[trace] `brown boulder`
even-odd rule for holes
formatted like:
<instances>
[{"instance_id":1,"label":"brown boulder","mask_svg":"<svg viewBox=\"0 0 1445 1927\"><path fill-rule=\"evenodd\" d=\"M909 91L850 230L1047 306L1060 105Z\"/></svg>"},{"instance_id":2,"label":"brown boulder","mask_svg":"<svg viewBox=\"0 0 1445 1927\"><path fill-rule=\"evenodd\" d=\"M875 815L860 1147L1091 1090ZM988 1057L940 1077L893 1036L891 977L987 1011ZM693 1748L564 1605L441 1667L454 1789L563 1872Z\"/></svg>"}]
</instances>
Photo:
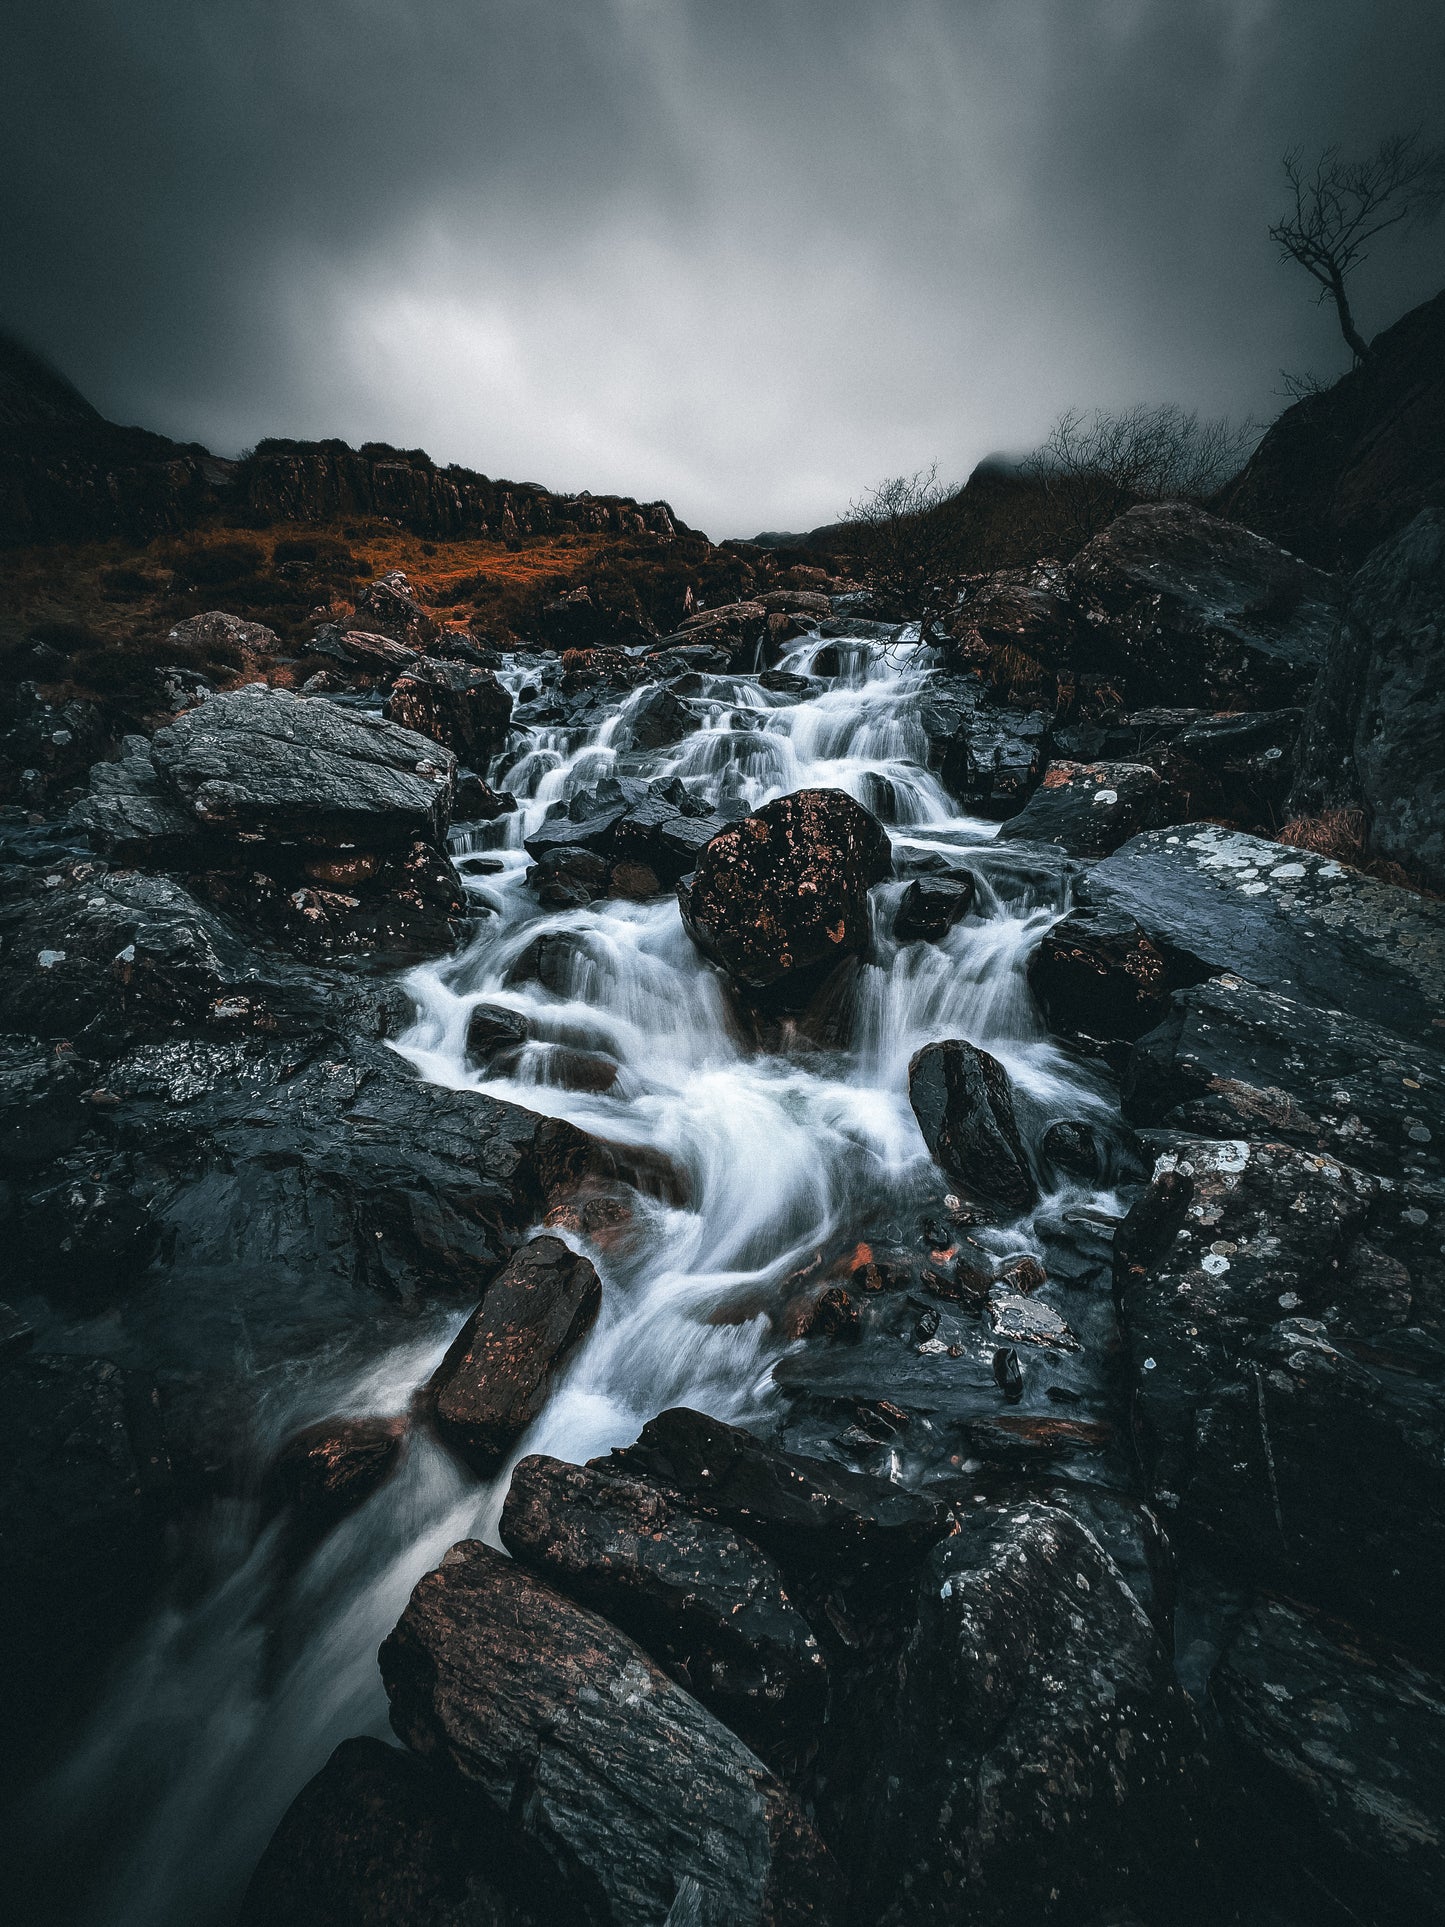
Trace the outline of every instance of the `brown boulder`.
<instances>
[{"instance_id":1,"label":"brown boulder","mask_svg":"<svg viewBox=\"0 0 1445 1927\"><path fill-rule=\"evenodd\" d=\"M392 571L368 585L355 604L355 628L390 637L414 649L423 650L441 635L441 626L414 598L406 575L399 571Z\"/></svg>"},{"instance_id":2,"label":"brown boulder","mask_svg":"<svg viewBox=\"0 0 1445 1927\"><path fill-rule=\"evenodd\" d=\"M292 1506L304 1521L324 1530L361 1504L391 1475L401 1451L406 1425L401 1417L351 1418L331 1417L304 1428L285 1443L268 1471L265 1496L272 1507Z\"/></svg>"},{"instance_id":3,"label":"brown boulder","mask_svg":"<svg viewBox=\"0 0 1445 1927\"><path fill-rule=\"evenodd\" d=\"M474 768L484 769L505 744L512 712L512 698L490 670L471 667L462 662L442 661L415 656L394 684L385 710L389 719L444 746Z\"/></svg>"},{"instance_id":4,"label":"brown boulder","mask_svg":"<svg viewBox=\"0 0 1445 1927\"><path fill-rule=\"evenodd\" d=\"M887 834L874 816L841 790L805 790L778 799L714 836L702 851L691 886L678 889L685 923L697 946L744 986L764 990L803 979L866 947L870 934L869 888L891 873L891 851Z\"/></svg>"},{"instance_id":5,"label":"brown boulder","mask_svg":"<svg viewBox=\"0 0 1445 1927\"><path fill-rule=\"evenodd\" d=\"M430 1382L429 1393L437 1426L443 1437L484 1474L497 1470L512 1446L542 1409L555 1373L590 1330L600 1308L601 1285L594 1267L556 1238L543 1236L520 1248L488 1288L482 1302L457 1337Z\"/></svg>"}]
</instances>

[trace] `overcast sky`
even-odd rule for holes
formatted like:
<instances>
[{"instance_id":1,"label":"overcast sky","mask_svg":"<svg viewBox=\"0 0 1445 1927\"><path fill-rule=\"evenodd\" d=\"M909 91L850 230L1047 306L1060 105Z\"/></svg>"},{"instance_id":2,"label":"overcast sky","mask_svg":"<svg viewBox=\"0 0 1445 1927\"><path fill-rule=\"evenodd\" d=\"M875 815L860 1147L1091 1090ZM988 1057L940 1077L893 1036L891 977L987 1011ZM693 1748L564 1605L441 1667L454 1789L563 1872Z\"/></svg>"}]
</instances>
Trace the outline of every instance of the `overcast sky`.
<instances>
[{"instance_id":1,"label":"overcast sky","mask_svg":"<svg viewBox=\"0 0 1445 1927\"><path fill-rule=\"evenodd\" d=\"M1344 352L1302 271L1278 265L1264 229L1279 203L1279 154L1288 143L1364 145L1417 123L1438 137L1445 90L1445 9L1438 0L22 0L4 32L9 82L0 131L0 319L50 356L106 413L233 453L269 433L386 440L515 479L665 498L715 536L818 524L884 474L931 463L960 479L984 453L1027 448L1063 408L1174 399L1212 411L1277 413L1281 369L1338 371ZM1384 245L1359 278L1360 324L1370 333L1445 282L1445 225L1406 247Z\"/></svg>"}]
</instances>

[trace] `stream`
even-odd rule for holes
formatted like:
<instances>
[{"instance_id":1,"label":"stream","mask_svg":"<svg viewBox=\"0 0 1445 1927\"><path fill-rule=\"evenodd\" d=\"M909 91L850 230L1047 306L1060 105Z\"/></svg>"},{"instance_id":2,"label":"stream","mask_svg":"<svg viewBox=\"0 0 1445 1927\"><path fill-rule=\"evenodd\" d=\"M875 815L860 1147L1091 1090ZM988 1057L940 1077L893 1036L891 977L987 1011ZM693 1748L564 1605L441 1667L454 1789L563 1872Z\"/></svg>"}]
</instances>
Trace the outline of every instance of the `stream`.
<instances>
[{"instance_id":1,"label":"stream","mask_svg":"<svg viewBox=\"0 0 1445 1927\"><path fill-rule=\"evenodd\" d=\"M433 1083L484 1090L613 1141L650 1147L687 1177L686 1204L642 1197L624 1235L590 1244L574 1229L559 1232L594 1259L604 1285L601 1316L513 1457L540 1451L578 1462L629 1442L656 1412L681 1403L742 1424L778 1425L786 1398L773 1372L819 1342L789 1338L775 1315L789 1276L928 1202L940 1188L908 1100L908 1061L925 1041L960 1036L996 1055L1014 1079L1028 1139L1063 1117L1115 1129L1116 1106L1106 1087L1046 1036L1023 976L1030 950L1066 905L1062 871L986 861L997 825L964 817L930 772L917 708L931 665L919 651L862 637L798 642L778 666L809 681L806 694L763 687L755 676L702 676L688 702L699 726L674 746L646 753L630 748L629 712L650 690L626 694L589 730L539 727L516 735L489 778L518 797L517 814L453 832L453 851L480 918L464 951L408 973L417 1021L396 1047ZM105 1853L105 1876L80 1917L95 1927L187 1927L227 1919L281 1811L343 1737L388 1729L375 1655L417 1581L458 1538L495 1535L509 1473L482 1484L418 1429L396 1474L286 1581L276 1579L276 1526L257 1534L256 1509L234 1500L216 1506L199 1580L152 1624L115 1681L84 1745L46 1790L37 1825L84 1813ZM843 788L885 821L904 875L960 859L979 879L974 911L936 943L897 944L892 929L904 879L874 890L874 951L856 976L848 1044L761 1051L732 1017L723 981L689 941L672 896L546 911L527 884L524 842L554 805L612 775L678 778L694 796L733 817L801 787ZM258 1464L297 1426L327 1414L404 1412L463 1321L460 1312L420 1323L411 1341L351 1375L318 1373L269 1397L256 1426ZM1029 1218L975 1233L997 1259L1045 1252L1048 1224L1121 1207L1116 1193L1053 1175ZM524 1015L531 1034L502 1077L468 1063L467 1023L482 1002ZM559 989L517 977L518 958L543 933L573 940ZM576 1091L560 1081L579 1052L600 1053L620 1066L610 1090ZM895 1444L860 1462L896 1478L931 1476L924 1460ZM535 662L516 657L501 675L515 695L536 678ZM812 1417L814 1450L830 1449L826 1425ZM825 647L836 675L814 675ZM987 1380L987 1352L970 1363Z\"/></svg>"}]
</instances>

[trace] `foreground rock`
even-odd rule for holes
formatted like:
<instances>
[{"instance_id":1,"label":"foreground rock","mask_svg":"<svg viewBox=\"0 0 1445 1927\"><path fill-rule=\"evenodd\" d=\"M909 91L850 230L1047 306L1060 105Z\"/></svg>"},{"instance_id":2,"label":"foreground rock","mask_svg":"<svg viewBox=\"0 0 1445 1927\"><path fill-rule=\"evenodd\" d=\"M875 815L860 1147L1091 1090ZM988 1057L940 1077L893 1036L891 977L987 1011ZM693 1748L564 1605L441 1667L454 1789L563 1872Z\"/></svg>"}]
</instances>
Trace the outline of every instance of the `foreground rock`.
<instances>
[{"instance_id":1,"label":"foreground rock","mask_svg":"<svg viewBox=\"0 0 1445 1927\"><path fill-rule=\"evenodd\" d=\"M1051 764L1025 808L1003 825L1000 836L1056 844L1072 855L1082 857L1104 856L1138 832L1167 820L1164 785L1157 770L1139 763L1083 763L1056 761Z\"/></svg>"},{"instance_id":2,"label":"foreground rock","mask_svg":"<svg viewBox=\"0 0 1445 1927\"><path fill-rule=\"evenodd\" d=\"M540 1916L495 1885L495 1831L446 1776L409 1754L371 1737L344 1741L288 1808L252 1877L240 1915L241 1927L436 1927L541 1927Z\"/></svg>"},{"instance_id":3,"label":"foreground rock","mask_svg":"<svg viewBox=\"0 0 1445 1927\"><path fill-rule=\"evenodd\" d=\"M1335 619L1339 591L1332 579L1256 534L1181 503L1130 509L1084 548L1067 571L1079 624L1078 667L1096 678L1111 679L1130 707L1151 702L1268 708L1301 700L1323 661Z\"/></svg>"},{"instance_id":4,"label":"foreground rock","mask_svg":"<svg viewBox=\"0 0 1445 1927\"><path fill-rule=\"evenodd\" d=\"M958 1533L933 1551L922 1575L896 1660L877 1671L830 1735L820 1797L853 1881L856 1918L887 1924L1088 1920L1127 1897L1135 1906L1177 1900L1192 1880L1204 1767L1198 1725L1150 1622L1095 1538L1067 1513L1046 1504L966 1510Z\"/></svg>"},{"instance_id":5,"label":"foreground rock","mask_svg":"<svg viewBox=\"0 0 1445 1927\"><path fill-rule=\"evenodd\" d=\"M438 1429L478 1470L488 1475L501 1465L509 1450L541 1410L555 1374L592 1327L601 1304L601 1284L593 1265L557 1239L543 1236L524 1246L490 1285L482 1303L459 1334L430 1382L429 1392Z\"/></svg>"},{"instance_id":6,"label":"foreground rock","mask_svg":"<svg viewBox=\"0 0 1445 1927\"><path fill-rule=\"evenodd\" d=\"M406 1427L403 1418L330 1418L310 1425L288 1439L267 1472L265 1496L271 1507L291 1506L305 1527L324 1532L371 1496L391 1474L400 1458Z\"/></svg>"},{"instance_id":7,"label":"foreground rock","mask_svg":"<svg viewBox=\"0 0 1445 1927\"><path fill-rule=\"evenodd\" d=\"M1152 942L1132 916L1119 909L1078 904L1048 930L1028 961L1028 983L1053 1031L1115 1041L1135 1037L1157 1024L1167 1009L1170 990L1170 965L1164 953Z\"/></svg>"},{"instance_id":8,"label":"foreground rock","mask_svg":"<svg viewBox=\"0 0 1445 1927\"><path fill-rule=\"evenodd\" d=\"M1426 509L1368 559L1350 583L1347 606L1308 706L1290 809L1299 816L1347 807L1365 811L1371 853L1399 864L1437 891L1445 891L1445 760L1439 747L1445 735L1445 508Z\"/></svg>"},{"instance_id":9,"label":"foreground rock","mask_svg":"<svg viewBox=\"0 0 1445 1927\"><path fill-rule=\"evenodd\" d=\"M535 1456L521 1461L513 1475L501 1521L502 1541L514 1556L578 1602L600 1612L641 1644L667 1671L754 1747L761 1750L820 1713L826 1675L822 1654L808 1624L789 1597L774 1562L735 1530L683 1511L651 1482Z\"/></svg>"},{"instance_id":10,"label":"foreground rock","mask_svg":"<svg viewBox=\"0 0 1445 1927\"><path fill-rule=\"evenodd\" d=\"M930 1153L956 1185L969 1207L985 1215L1018 1214L1035 1201L1037 1190L1018 1129L1008 1074L996 1059L961 1039L924 1046L909 1066L909 1098Z\"/></svg>"},{"instance_id":11,"label":"foreground rock","mask_svg":"<svg viewBox=\"0 0 1445 1927\"><path fill-rule=\"evenodd\" d=\"M868 890L891 872L891 851L886 833L876 819L842 791L812 790L780 798L714 836L701 853L691 886L680 890L684 921L698 946L744 987L769 990L817 976L818 971L865 947L870 937Z\"/></svg>"},{"instance_id":12,"label":"foreground rock","mask_svg":"<svg viewBox=\"0 0 1445 1927\"><path fill-rule=\"evenodd\" d=\"M379 1657L396 1731L413 1750L458 1781L504 1824L565 1899L617 1927L654 1927L692 1915L752 1927L813 1927L838 1917L836 1881L828 1855L792 1797L724 1726L689 1697L627 1637L488 1547L473 1542L456 1546L419 1587Z\"/></svg>"},{"instance_id":13,"label":"foreground rock","mask_svg":"<svg viewBox=\"0 0 1445 1927\"><path fill-rule=\"evenodd\" d=\"M1445 1821L1439 1792L1445 1784L1445 1685L1405 1660L1377 1655L1280 1602L1270 1600L1247 1612L1212 1678L1211 1695L1232 1748L1246 1799L1270 1814L1269 1852L1303 1862L1316 1885L1362 1919L1427 1918L1436 1910L1445 1869Z\"/></svg>"},{"instance_id":14,"label":"foreground rock","mask_svg":"<svg viewBox=\"0 0 1445 1927\"><path fill-rule=\"evenodd\" d=\"M415 657L393 684L386 708L388 718L405 729L440 744L470 766L483 771L505 744L512 710L512 698L490 670L469 666L465 663Z\"/></svg>"}]
</instances>

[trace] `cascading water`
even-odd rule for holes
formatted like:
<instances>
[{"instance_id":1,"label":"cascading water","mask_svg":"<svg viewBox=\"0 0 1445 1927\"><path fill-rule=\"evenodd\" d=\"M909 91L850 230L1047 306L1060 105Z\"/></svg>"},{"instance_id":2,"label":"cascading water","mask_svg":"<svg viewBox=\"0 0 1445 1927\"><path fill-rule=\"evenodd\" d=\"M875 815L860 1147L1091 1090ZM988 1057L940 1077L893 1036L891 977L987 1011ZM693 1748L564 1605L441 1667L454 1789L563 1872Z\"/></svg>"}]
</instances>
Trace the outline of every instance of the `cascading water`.
<instances>
[{"instance_id":1,"label":"cascading water","mask_svg":"<svg viewBox=\"0 0 1445 1927\"><path fill-rule=\"evenodd\" d=\"M665 1155L688 1179L686 1205L642 1198L627 1237L592 1254L604 1281L603 1313L518 1450L580 1460L629 1441L658 1410L685 1403L730 1420L765 1419L779 1397L771 1373L791 1345L775 1318L781 1282L812 1256L853 1235L876 1202L905 1195L932 1170L907 1097L907 1063L923 1042L955 1035L987 1048L1008 1067L1031 1119L1112 1117L1112 1103L1038 1028L1022 973L1030 949L1064 906L1058 884L982 875L973 914L936 943L896 944L891 931L901 883L876 889L874 958L858 972L849 1047L766 1054L740 1037L718 977L693 948L671 898L546 912L526 884L524 843L553 805L619 771L678 779L697 799L735 814L802 787L841 787L884 818L898 852L953 857L991 842L995 826L961 817L928 768L918 705L930 668L923 656L863 639L800 643L780 667L812 680L783 694L749 677L704 677L691 701L699 726L674 747L648 755L629 749L634 693L587 732L537 728L492 773L520 799L518 814L455 836L457 858L483 920L465 952L410 973L419 1016L398 1048L433 1082L479 1089ZM225 1918L282 1808L344 1736L387 1729L375 1653L417 1579L461 1536L494 1534L509 1474L480 1486L425 1435L413 1434L400 1471L281 1585L275 1580L274 1528L257 1538L255 1508L221 1506L208 1552L211 1580L155 1622L94 1723L93 1736L47 1793L46 1817L85 1812L94 1837L120 1842L84 1919L109 1927L167 1927ZM349 1383L314 1377L274 1400L257 1431L262 1456L298 1425L332 1412L403 1412L461 1322L451 1316ZM467 1022L480 1002L525 1015L529 1036L504 1077L468 1065ZM571 939L565 974L552 990L514 976L513 965L539 934ZM567 1089L557 1073L578 1050L603 1054L619 1068L603 1094ZM1000 1257L1036 1248L1032 1222L983 1233ZM1117 1200L1077 1188L1046 1200L1040 1213ZM812 674L823 646L837 654L832 677ZM504 674L515 694L534 672L521 662Z\"/></svg>"}]
</instances>

